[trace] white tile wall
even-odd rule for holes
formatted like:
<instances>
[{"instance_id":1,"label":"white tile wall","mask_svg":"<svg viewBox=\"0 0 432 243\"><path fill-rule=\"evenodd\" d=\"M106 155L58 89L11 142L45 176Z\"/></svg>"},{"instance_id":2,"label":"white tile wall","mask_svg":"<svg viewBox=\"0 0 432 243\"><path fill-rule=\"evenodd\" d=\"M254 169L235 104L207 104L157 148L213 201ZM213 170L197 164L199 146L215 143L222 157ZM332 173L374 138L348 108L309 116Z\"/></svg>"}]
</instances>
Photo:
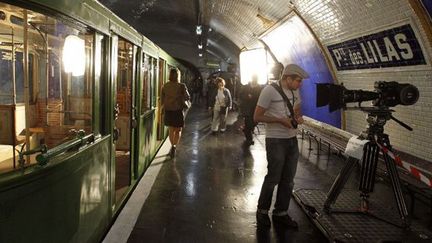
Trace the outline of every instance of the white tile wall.
<instances>
[{"instance_id":1,"label":"white tile wall","mask_svg":"<svg viewBox=\"0 0 432 243\"><path fill-rule=\"evenodd\" d=\"M432 53L432 43L427 39L424 31L408 0L298 0L293 0L294 4L321 41L324 46L369 34L379 32L403 22L408 23L415 29L417 38L423 45L423 53L426 59L430 60L430 53ZM411 67L376 69L369 69L357 71L335 71L339 83L343 82L348 89L354 89L373 90L373 83L378 80L402 82L416 85L420 91L420 98L416 105L406 107L402 106L396 106L394 116L413 127L414 131L410 132L392 121L388 121L385 130L390 136L391 142L395 148L432 162L432 69L429 60L427 65ZM358 133L366 127L365 114L359 111L345 111L347 131Z\"/></svg>"},{"instance_id":2,"label":"white tile wall","mask_svg":"<svg viewBox=\"0 0 432 243\"><path fill-rule=\"evenodd\" d=\"M204 17L211 16L210 22L209 23L212 28L226 36L229 36L234 43L241 48L245 46L252 47L247 44L253 40L252 42L256 41L256 37L264 32L267 28L260 19L256 17L258 13L262 16L270 21L276 21L283 18L288 13L291 11L291 5L288 0L244 0L240 1L226 0L214 0L210 1L202 1L206 3L204 7Z\"/></svg>"}]
</instances>

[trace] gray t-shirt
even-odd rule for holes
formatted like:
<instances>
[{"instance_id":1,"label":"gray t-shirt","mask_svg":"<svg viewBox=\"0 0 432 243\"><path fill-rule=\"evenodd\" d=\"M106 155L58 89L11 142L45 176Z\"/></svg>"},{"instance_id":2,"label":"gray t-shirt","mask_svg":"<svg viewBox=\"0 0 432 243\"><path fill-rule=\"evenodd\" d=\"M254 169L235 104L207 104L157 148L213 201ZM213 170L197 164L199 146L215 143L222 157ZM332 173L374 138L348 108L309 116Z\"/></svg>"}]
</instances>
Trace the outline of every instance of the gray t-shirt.
<instances>
[{"instance_id":1,"label":"gray t-shirt","mask_svg":"<svg viewBox=\"0 0 432 243\"><path fill-rule=\"evenodd\" d=\"M276 89L270 85L267 85L262 91L259 97L257 105L267 110L263 114L270 117L283 118L287 118L291 115L288 108L282 97ZM288 128L279 123L266 123L266 137L271 138L290 138L295 137L297 133L297 129ZM290 101L293 107L299 106L301 101L299 95L298 90L291 92L290 90L282 89Z\"/></svg>"}]
</instances>

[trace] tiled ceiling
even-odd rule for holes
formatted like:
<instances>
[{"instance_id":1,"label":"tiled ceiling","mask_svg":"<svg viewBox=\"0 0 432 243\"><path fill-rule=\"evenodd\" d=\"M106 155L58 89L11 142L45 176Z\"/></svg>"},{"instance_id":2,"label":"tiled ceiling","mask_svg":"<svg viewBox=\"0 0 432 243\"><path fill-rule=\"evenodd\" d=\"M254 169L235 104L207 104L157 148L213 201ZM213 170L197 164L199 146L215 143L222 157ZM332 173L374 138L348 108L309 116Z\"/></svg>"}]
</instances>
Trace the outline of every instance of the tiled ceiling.
<instances>
[{"instance_id":1,"label":"tiled ceiling","mask_svg":"<svg viewBox=\"0 0 432 243\"><path fill-rule=\"evenodd\" d=\"M256 45L257 37L289 13L292 5L289 0L99 0L105 5L127 22L175 57L188 61L198 67L204 68L208 62L214 62L237 63L240 49ZM203 31L202 40L196 35L195 30L198 24L203 25ZM203 57L199 57L198 43L203 42L204 50Z\"/></svg>"}]
</instances>

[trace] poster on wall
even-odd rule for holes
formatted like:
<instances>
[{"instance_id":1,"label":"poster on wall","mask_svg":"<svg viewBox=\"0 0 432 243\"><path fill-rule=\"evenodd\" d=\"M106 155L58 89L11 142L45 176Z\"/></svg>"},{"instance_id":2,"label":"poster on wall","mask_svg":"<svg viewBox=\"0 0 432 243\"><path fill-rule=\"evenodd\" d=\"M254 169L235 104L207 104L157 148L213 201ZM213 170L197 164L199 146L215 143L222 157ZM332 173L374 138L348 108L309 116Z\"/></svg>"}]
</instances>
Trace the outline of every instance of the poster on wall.
<instances>
[{"instance_id":1,"label":"poster on wall","mask_svg":"<svg viewBox=\"0 0 432 243\"><path fill-rule=\"evenodd\" d=\"M363 36L327 46L329 52L338 71L345 70L368 69L391 67L395 67L419 65L426 64L424 55L418 40L410 24L406 24L401 26L396 27L375 33Z\"/></svg>"}]
</instances>

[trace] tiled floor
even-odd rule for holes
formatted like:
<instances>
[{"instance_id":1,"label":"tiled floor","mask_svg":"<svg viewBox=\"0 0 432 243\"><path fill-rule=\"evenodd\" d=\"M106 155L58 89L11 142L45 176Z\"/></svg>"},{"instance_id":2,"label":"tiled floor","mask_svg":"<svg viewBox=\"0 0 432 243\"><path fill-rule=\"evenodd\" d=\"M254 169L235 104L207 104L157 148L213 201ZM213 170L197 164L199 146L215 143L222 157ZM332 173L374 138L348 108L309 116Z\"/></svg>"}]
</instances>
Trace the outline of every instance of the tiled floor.
<instances>
[{"instance_id":1,"label":"tiled floor","mask_svg":"<svg viewBox=\"0 0 432 243\"><path fill-rule=\"evenodd\" d=\"M131 197L133 211L120 215L118 220L126 220L116 229L124 235L122 240L119 234L110 232L104 242L150 242L308 242L308 243L328 241L309 219L293 199L290 205L290 215L299 222L299 230L286 229L273 226L269 231L256 230L255 211L261 185L266 172L266 162L263 129L255 137L255 144L249 147L243 145L244 137L240 130L235 111L230 114L227 131L223 134L211 135L210 128L210 116L203 107L195 105L191 109L187 118L185 130L175 158L171 159L160 153L147 172L134 194L140 193L148 196L140 202ZM328 157L326 153L322 153L318 156L314 145L310 151L307 139L303 140L299 137L299 147L301 154L295 180L295 188L316 188L328 190L344 163L342 159L334 155ZM389 187L377 182L376 189L379 195L385 195L386 200L393 200ZM355 172L345 188L356 189L358 176ZM149 173L156 177L150 182L145 182ZM161 152L166 154L170 146L165 144ZM140 187L147 192L139 192ZM127 240L128 230L132 230ZM126 205L124 211L128 210ZM136 224L132 225L136 219Z\"/></svg>"}]
</instances>

